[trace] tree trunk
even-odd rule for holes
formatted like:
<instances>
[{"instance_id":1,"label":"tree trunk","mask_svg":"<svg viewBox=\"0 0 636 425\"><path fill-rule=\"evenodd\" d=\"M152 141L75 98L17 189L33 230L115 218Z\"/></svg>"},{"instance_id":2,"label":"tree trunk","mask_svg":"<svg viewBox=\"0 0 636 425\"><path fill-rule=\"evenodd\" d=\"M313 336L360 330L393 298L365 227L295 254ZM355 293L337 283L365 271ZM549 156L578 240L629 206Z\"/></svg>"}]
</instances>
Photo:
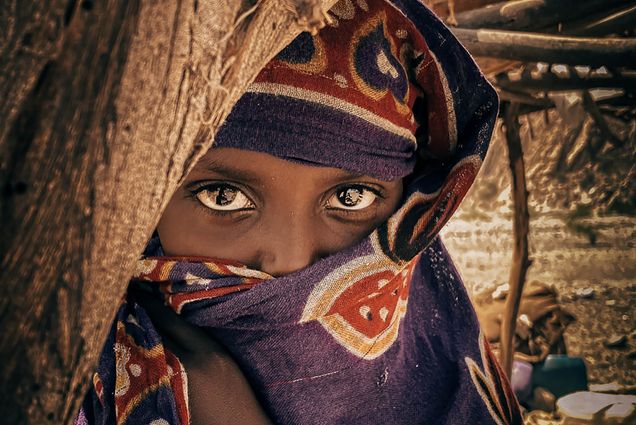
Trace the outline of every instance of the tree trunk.
<instances>
[{"instance_id":1,"label":"tree trunk","mask_svg":"<svg viewBox=\"0 0 636 425\"><path fill-rule=\"evenodd\" d=\"M0 6L0 248L0 375L0 413L3 423L20 424L71 423L81 401L113 317L123 295L135 261L154 228L169 198L199 157L210 147L216 130L247 85L270 58L302 30L316 27L335 0L227 0L223 1L173 0L52 0L48 2L5 0Z\"/></svg>"}]
</instances>

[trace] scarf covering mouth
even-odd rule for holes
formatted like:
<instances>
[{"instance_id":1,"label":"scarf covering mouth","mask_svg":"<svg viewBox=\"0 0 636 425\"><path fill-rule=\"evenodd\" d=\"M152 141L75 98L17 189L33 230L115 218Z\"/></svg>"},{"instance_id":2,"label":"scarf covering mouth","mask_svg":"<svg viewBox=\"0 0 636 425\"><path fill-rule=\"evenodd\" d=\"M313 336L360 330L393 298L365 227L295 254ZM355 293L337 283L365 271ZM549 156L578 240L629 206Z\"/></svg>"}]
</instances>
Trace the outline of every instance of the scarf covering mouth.
<instances>
[{"instance_id":1,"label":"scarf covering mouth","mask_svg":"<svg viewBox=\"0 0 636 425\"><path fill-rule=\"evenodd\" d=\"M158 238L151 239L130 284L142 286L160 298L185 320L206 330L229 350L247 378L269 418L276 424L522 424L521 416L514 396L483 336L464 286L438 235L470 187L483 160L497 114L498 98L471 58L447 28L417 0L341 0L332 11L335 21L313 37L303 33L265 68L238 104L215 139L215 145L260 151L292 160L337 167L390 180L409 175L401 208L364 240L292 274L275 278L233 262L191 257L165 257ZM90 389L76 420L76 424L189 424L187 374L177 357L168 351L143 308L129 296L120 308L106 342ZM294 126L295 135L281 139L280 123L307 118ZM273 114L260 131L251 118L264 110ZM342 50L338 56L324 53L335 38ZM341 61L342 71L334 74L332 61ZM318 91L328 96L317 102L310 94ZM319 80L330 80L335 86L316 85ZM373 58L358 66L355 57ZM358 72L361 66L377 68Z\"/></svg>"}]
</instances>

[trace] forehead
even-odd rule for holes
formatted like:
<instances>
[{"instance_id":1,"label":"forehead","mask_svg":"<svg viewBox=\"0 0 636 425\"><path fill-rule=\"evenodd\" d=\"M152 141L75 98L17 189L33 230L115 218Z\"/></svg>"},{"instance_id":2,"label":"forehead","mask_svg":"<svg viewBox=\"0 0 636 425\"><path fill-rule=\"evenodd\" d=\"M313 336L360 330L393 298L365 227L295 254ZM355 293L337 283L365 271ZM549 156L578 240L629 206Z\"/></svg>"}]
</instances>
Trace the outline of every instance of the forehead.
<instances>
[{"instance_id":1,"label":"forehead","mask_svg":"<svg viewBox=\"0 0 636 425\"><path fill-rule=\"evenodd\" d=\"M191 173L193 177L212 174L249 183L259 183L263 184L269 182L279 183L284 181L297 182L310 180L319 183L327 183L358 179L365 176L342 169L280 159L270 154L234 148L211 148L198 162Z\"/></svg>"}]
</instances>

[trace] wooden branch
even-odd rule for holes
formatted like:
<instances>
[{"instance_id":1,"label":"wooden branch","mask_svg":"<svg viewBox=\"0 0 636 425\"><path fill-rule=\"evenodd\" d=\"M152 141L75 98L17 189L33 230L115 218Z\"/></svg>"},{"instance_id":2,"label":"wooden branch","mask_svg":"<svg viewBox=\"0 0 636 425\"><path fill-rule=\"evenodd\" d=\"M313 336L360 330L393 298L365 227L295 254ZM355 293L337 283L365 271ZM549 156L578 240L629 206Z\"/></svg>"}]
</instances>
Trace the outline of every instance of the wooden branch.
<instances>
[{"instance_id":1,"label":"wooden branch","mask_svg":"<svg viewBox=\"0 0 636 425\"><path fill-rule=\"evenodd\" d=\"M636 78L631 76L601 77L579 78L566 78L558 77L553 74L544 74L540 78L530 79L511 80L504 76L499 76L495 82L497 86L510 91L567 91L600 88L622 88L631 91L636 91Z\"/></svg>"},{"instance_id":2,"label":"wooden branch","mask_svg":"<svg viewBox=\"0 0 636 425\"><path fill-rule=\"evenodd\" d=\"M96 361L137 259L167 203L180 182L211 145L216 129L263 65L303 29L314 30L334 0L273 0L258 2L232 0L208 2L191 0L161 2L146 0L19 2L15 0L0 4L0 32L7 37L0 41L0 284L0 416L4 424L71 424L85 393Z\"/></svg>"},{"instance_id":3,"label":"wooden branch","mask_svg":"<svg viewBox=\"0 0 636 425\"><path fill-rule=\"evenodd\" d=\"M582 90L583 107L592 118L601 132L605 135L612 145L619 147L623 145L623 141L617 136L616 136L607 123L601 111L588 90ZM581 79L574 68L569 67L569 71L572 79L577 80Z\"/></svg>"},{"instance_id":4,"label":"wooden branch","mask_svg":"<svg viewBox=\"0 0 636 425\"><path fill-rule=\"evenodd\" d=\"M635 101L633 99L626 96L617 96L611 98L600 100L595 102L599 107L600 111L603 113L613 113L615 107L627 108L631 107ZM520 99L519 115L521 116L536 112L542 111L546 112L554 106L554 105L546 103L545 105L533 105L525 103ZM509 100L502 96L502 101L510 101L514 103L515 99ZM546 101L550 101L549 98L545 98ZM500 111L500 117L503 112L504 111ZM622 119L624 118L616 117Z\"/></svg>"},{"instance_id":5,"label":"wooden branch","mask_svg":"<svg viewBox=\"0 0 636 425\"><path fill-rule=\"evenodd\" d=\"M562 30L564 34L590 37L595 36L602 36L610 34L618 34L636 28L636 4L633 4L628 7L621 8L608 14L606 13L601 16L593 16L577 21L570 20L563 23Z\"/></svg>"},{"instance_id":6,"label":"wooden branch","mask_svg":"<svg viewBox=\"0 0 636 425\"><path fill-rule=\"evenodd\" d=\"M538 29L550 26L555 26L560 22L573 20L599 12L603 12L616 5L624 5L625 0L591 0L587 1L567 0L518 0L516 1L506 1L481 8L463 12L456 14L457 26L461 28L473 29L484 28L514 30Z\"/></svg>"},{"instance_id":7,"label":"wooden branch","mask_svg":"<svg viewBox=\"0 0 636 425\"><path fill-rule=\"evenodd\" d=\"M505 103L504 107L504 121L511 173L512 177L514 213L514 243L512 265L509 280L509 290L506 300L504 313L501 326L501 343L500 362L507 375L511 378L516 322L527 270L531 264L529 257L528 235L529 231L528 193L526 187L526 179L522 145L519 133L518 110L518 104Z\"/></svg>"},{"instance_id":8,"label":"wooden branch","mask_svg":"<svg viewBox=\"0 0 636 425\"><path fill-rule=\"evenodd\" d=\"M636 102L635 95L624 94L596 101L598 105L605 107L603 109L611 110L618 108L631 108Z\"/></svg>"},{"instance_id":9,"label":"wooden branch","mask_svg":"<svg viewBox=\"0 0 636 425\"><path fill-rule=\"evenodd\" d=\"M597 126L613 146L620 147L625 143L617 136L616 136L607 123L601 111L589 92L588 90L582 90L583 101L583 105L586 111L592 118Z\"/></svg>"},{"instance_id":10,"label":"wooden branch","mask_svg":"<svg viewBox=\"0 0 636 425\"><path fill-rule=\"evenodd\" d=\"M519 110L519 116L522 116L536 112L547 111L551 108L545 108L540 106L528 105L521 104Z\"/></svg>"},{"instance_id":11,"label":"wooden branch","mask_svg":"<svg viewBox=\"0 0 636 425\"><path fill-rule=\"evenodd\" d=\"M542 109L554 107L554 102L547 98L540 98L534 97L526 93L520 92L510 91L499 88L498 91L500 101L506 102L517 103L525 105L529 105L536 106Z\"/></svg>"},{"instance_id":12,"label":"wooden branch","mask_svg":"<svg viewBox=\"0 0 636 425\"><path fill-rule=\"evenodd\" d=\"M589 38L552 35L533 33L482 29L478 30L455 28L453 32L473 55L529 62L544 62L560 64L599 66L630 66L636 63L636 38Z\"/></svg>"}]
</instances>

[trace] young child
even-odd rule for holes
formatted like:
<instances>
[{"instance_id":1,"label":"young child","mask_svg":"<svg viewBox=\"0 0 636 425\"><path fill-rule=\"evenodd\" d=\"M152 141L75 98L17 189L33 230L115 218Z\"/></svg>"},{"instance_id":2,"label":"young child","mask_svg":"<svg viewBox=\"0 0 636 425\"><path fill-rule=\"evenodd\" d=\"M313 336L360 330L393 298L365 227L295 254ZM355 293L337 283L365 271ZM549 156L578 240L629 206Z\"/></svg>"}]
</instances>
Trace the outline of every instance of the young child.
<instances>
[{"instance_id":1,"label":"young child","mask_svg":"<svg viewBox=\"0 0 636 425\"><path fill-rule=\"evenodd\" d=\"M304 32L261 71L215 137L214 147L205 155L170 201L136 271L131 287L143 288L145 295L130 295L118 314L78 421L82 423L190 423L191 417L205 424L223 416L226 424L266 421L283 424L521 424L518 406L481 333L462 281L437 236L472 183L485 154L497 112L498 98L465 50L432 13L416 0L341 0L332 11L334 22L314 36ZM175 341L191 331L151 312L144 299L160 298L183 320L210 335L211 352L233 359L218 368L206 348L180 349ZM233 379L232 365L240 367L240 378Z\"/></svg>"}]
</instances>

